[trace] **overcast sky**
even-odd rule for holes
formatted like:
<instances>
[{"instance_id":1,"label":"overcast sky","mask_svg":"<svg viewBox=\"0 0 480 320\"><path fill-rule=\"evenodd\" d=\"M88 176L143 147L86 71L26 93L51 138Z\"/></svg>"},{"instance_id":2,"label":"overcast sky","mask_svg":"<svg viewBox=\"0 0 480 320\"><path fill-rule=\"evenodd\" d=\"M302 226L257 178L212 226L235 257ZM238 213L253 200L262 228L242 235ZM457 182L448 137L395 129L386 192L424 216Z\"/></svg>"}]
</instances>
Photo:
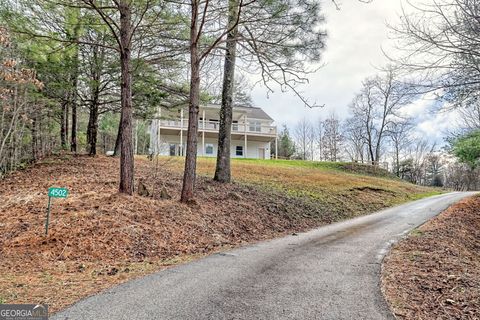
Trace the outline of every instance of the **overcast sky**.
<instances>
[{"instance_id":1,"label":"overcast sky","mask_svg":"<svg viewBox=\"0 0 480 320\"><path fill-rule=\"evenodd\" d=\"M274 118L278 126L285 124L293 128L298 121L305 117L312 120L328 117L330 113L334 112L342 119L348 116L349 111L348 106L354 96L359 90L363 79L376 73L376 67L385 65L387 61L382 52L381 48L387 51L392 50L392 42L387 38L390 32L386 23L395 24L401 9L401 0L375 0L371 3L367 4L354 0L342 0L341 10L336 10L330 0L323 0L323 12L326 19L325 28L328 34L326 51L324 52L323 61L326 65L314 74L309 75L310 84L302 86L301 90L308 99L326 107L310 109L291 93L282 93L278 90L267 97L265 88L259 85L253 89L252 97L255 104L263 109ZM451 114L436 114L431 111L432 100L418 101L408 108L409 113L417 119L419 135L428 139L442 142L444 133L451 127Z\"/></svg>"}]
</instances>

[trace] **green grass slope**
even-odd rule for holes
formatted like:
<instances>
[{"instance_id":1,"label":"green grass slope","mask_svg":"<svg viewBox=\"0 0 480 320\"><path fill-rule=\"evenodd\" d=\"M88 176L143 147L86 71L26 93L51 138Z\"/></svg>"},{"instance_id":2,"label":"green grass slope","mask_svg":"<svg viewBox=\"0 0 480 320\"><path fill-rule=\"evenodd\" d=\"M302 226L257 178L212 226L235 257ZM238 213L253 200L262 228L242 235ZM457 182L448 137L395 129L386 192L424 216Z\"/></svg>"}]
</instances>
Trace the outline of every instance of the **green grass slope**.
<instances>
[{"instance_id":1,"label":"green grass slope","mask_svg":"<svg viewBox=\"0 0 480 320\"><path fill-rule=\"evenodd\" d=\"M385 170L365 165L336 162L321 162L278 160L232 159L232 175L235 182L246 185L266 191L284 195L301 202L306 206L304 214L315 218L326 214L331 216L335 220L360 215L380 209L409 201L442 193L442 189L418 186L401 180L393 176ZM198 158L197 172L202 176L212 177L215 169L215 158ZM166 167L180 172L183 168L183 158L176 157L174 158L160 158L160 162Z\"/></svg>"}]
</instances>

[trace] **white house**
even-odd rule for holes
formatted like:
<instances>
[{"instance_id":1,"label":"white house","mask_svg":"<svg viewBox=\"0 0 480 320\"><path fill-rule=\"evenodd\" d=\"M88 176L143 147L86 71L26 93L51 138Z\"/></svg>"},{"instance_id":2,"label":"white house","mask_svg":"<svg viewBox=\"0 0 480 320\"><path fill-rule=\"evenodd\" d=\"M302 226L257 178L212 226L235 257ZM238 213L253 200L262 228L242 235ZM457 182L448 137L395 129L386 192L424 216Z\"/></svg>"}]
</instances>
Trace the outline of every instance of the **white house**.
<instances>
[{"instance_id":1,"label":"white house","mask_svg":"<svg viewBox=\"0 0 480 320\"><path fill-rule=\"evenodd\" d=\"M273 124L273 119L264 112L260 107L236 106L233 109L233 120L231 136L231 158L244 158L271 159L271 152L270 148L271 142L275 141L274 148L276 149L277 128ZM171 110L165 111L160 109L156 118L150 126L150 150L154 155L177 156L185 155L186 143L186 136L188 125L188 109ZM218 146L219 112L221 106L212 104L200 107L199 135L197 152L199 156L216 157Z\"/></svg>"}]
</instances>

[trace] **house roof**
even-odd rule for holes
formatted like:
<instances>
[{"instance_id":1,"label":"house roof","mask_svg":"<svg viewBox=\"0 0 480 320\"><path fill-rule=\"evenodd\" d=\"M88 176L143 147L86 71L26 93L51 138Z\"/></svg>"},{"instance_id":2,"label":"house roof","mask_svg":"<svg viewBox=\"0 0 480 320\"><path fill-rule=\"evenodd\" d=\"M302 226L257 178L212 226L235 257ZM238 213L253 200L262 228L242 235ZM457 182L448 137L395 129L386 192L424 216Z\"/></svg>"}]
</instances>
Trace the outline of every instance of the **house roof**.
<instances>
[{"instance_id":1,"label":"house roof","mask_svg":"<svg viewBox=\"0 0 480 320\"><path fill-rule=\"evenodd\" d=\"M250 118L259 119L264 119L273 121L273 119L262 109L258 107L249 107L245 109L249 110L248 111L248 115Z\"/></svg>"},{"instance_id":2,"label":"house roof","mask_svg":"<svg viewBox=\"0 0 480 320\"><path fill-rule=\"evenodd\" d=\"M238 104L233 106L233 109L237 111L243 111L247 113L247 117L255 119L266 120L274 121L264 110L258 107L249 106L245 105L238 105ZM220 108L220 105L216 104L210 104L206 107L219 108Z\"/></svg>"}]
</instances>

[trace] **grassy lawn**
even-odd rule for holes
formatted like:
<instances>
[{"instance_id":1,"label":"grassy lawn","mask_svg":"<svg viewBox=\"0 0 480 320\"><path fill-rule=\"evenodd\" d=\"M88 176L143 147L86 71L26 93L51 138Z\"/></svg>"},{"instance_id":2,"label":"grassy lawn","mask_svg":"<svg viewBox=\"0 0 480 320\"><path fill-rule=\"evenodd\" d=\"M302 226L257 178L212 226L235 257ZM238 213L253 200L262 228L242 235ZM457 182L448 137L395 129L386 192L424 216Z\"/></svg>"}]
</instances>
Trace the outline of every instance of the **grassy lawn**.
<instances>
[{"instance_id":1,"label":"grassy lawn","mask_svg":"<svg viewBox=\"0 0 480 320\"><path fill-rule=\"evenodd\" d=\"M306 168L310 168L322 170L334 170L345 171L345 167L351 163L344 162L312 161L294 160L289 160L275 159L267 160L247 158L234 158L231 162L235 165L246 165L250 164L262 166L275 167L283 167ZM215 165L216 159L211 157L198 157L199 162L203 165L209 163L207 164ZM162 159L172 158L177 160L183 162L184 158L182 157L159 157Z\"/></svg>"},{"instance_id":2,"label":"grassy lawn","mask_svg":"<svg viewBox=\"0 0 480 320\"><path fill-rule=\"evenodd\" d=\"M257 159L243 158L236 158L232 159L233 163L238 164L253 164L265 166L282 167L294 167L298 168L300 167L307 168L311 168L329 170L342 170L342 166L347 163L341 162L322 162L314 161L292 160L280 160L282 159L274 160L276 159L268 160ZM201 158L206 160L215 162L215 159L209 158Z\"/></svg>"},{"instance_id":3,"label":"grassy lawn","mask_svg":"<svg viewBox=\"0 0 480 320\"><path fill-rule=\"evenodd\" d=\"M296 160L269 160L247 159L232 159L232 174L234 181L284 193L293 197L299 197L319 203L324 203L333 208L337 205L352 205L352 209L356 207L364 208L369 206L373 209L389 206L434 195L441 194L443 190L427 187L423 187L408 183L392 176L382 169L372 170L370 166L362 165L356 165L353 169L350 164L339 162L316 162ZM212 177L214 173L216 160L213 158L199 157L197 171L199 175ZM178 157L161 157L160 161L166 166L178 171L182 171L184 158ZM358 204L359 199L363 200Z\"/></svg>"}]
</instances>

